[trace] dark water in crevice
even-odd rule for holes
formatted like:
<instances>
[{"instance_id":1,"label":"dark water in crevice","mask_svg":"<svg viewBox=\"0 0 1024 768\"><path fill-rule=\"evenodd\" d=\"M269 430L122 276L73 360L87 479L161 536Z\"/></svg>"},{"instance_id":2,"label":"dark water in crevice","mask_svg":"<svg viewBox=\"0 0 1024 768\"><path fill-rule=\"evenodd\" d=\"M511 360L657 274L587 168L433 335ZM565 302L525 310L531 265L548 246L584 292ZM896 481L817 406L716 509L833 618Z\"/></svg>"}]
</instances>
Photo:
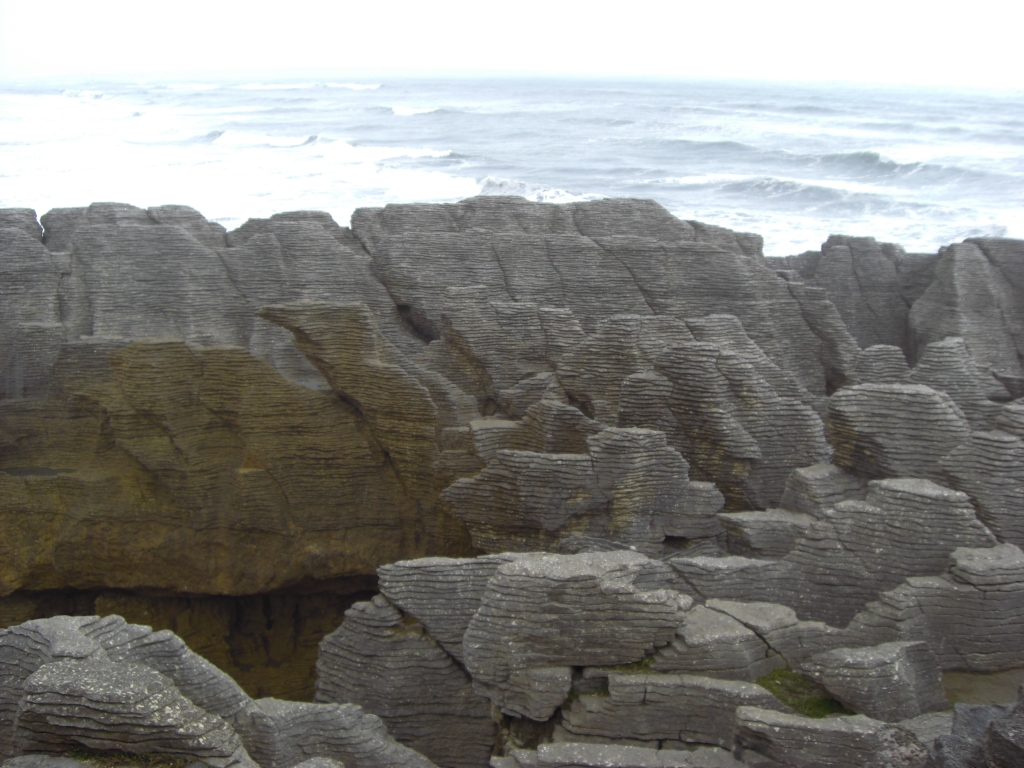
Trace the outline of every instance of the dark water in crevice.
<instances>
[{"instance_id":1,"label":"dark water in crevice","mask_svg":"<svg viewBox=\"0 0 1024 768\"><path fill-rule=\"evenodd\" d=\"M344 611L357 601L369 599L377 589L375 577L356 577L345 581L333 582L320 592L305 584L303 588L249 596L158 595L118 590L56 590L36 592L18 592L0 599L0 627L9 627L31 619L62 615L119 615L132 623L148 625L155 630L168 629L180 636L192 649L232 676L254 698L270 696L285 699L312 701L318 643L344 620Z\"/></svg>"}]
</instances>

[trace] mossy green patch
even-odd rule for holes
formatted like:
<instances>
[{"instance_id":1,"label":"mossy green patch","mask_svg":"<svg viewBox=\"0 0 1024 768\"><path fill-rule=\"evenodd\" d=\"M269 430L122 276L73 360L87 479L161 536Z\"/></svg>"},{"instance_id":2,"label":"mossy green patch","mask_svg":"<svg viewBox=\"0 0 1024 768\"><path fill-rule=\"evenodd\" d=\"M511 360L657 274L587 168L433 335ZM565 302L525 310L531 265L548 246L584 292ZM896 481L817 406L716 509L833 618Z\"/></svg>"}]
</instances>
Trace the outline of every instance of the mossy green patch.
<instances>
[{"instance_id":1,"label":"mossy green patch","mask_svg":"<svg viewBox=\"0 0 1024 768\"><path fill-rule=\"evenodd\" d=\"M172 754L152 753L135 754L119 751L95 750L82 747L74 747L67 751L67 756L76 760L101 768L184 768L191 763L199 761L198 758Z\"/></svg>"},{"instance_id":2,"label":"mossy green patch","mask_svg":"<svg viewBox=\"0 0 1024 768\"><path fill-rule=\"evenodd\" d=\"M653 656L646 656L638 661L630 663L612 666L607 668L610 671L631 674L649 674L654 672L651 668Z\"/></svg>"},{"instance_id":3,"label":"mossy green patch","mask_svg":"<svg viewBox=\"0 0 1024 768\"><path fill-rule=\"evenodd\" d=\"M789 669L779 668L756 680L757 684L767 689L778 699L801 715L813 718L823 718L830 715L850 715L854 714L835 699L821 686Z\"/></svg>"}]
</instances>

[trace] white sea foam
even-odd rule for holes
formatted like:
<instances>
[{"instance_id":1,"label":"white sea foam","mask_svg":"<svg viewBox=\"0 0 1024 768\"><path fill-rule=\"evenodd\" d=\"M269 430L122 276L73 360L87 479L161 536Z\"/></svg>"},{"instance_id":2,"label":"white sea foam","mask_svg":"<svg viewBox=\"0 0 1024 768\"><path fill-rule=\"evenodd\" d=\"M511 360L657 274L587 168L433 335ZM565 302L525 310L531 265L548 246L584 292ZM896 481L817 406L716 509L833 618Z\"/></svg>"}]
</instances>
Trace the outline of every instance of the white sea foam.
<instances>
[{"instance_id":1,"label":"white sea foam","mask_svg":"<svg viewBox=\"0 0 1024 768\"><path fill-rule=\"evenodd\" d=\"M304 90L311 89L316 87L316 83L310 82L306 83L250 83L237 85L236 88L242 90L252 90L256 91L271 90Z\"/></svg>"},{"instance_id":2,"label":"white sea foam","mask_svg":"<svg viewBox=\"0 0 1024 768\"><path fill-rule=\"evenodd\" d=\"M400 106L392 106L391 109L396 116L411 116L432 113L438 111L439 107L422 107Z\"/></svg>"},{"instance_id":3,"label":"white sea foam","mask_svg":"<svg viewBox=\"0 0 1024 768\"><path fill-rule=\"evenodd\" d=\"M817 247L831 233L871 235L922 252L976 234L1024 237L1024 146L1019 139L1024 97L929 97L776 86L704 86L672 83L614 86L599 83L387 81L383 84L324 79L306 82L108 84L32 90L0 85L0 206L57 207L112 199L144 206L183 202L226 224L298 208L326 210L343 222L354 208L398 202L448 202L477 194L516 195L543 202L576 202L608 196L652 197L678 215L764 235L768 254L783 255ZM388 101L356 94L384 88ZM287 91L297 91L303 98L286 101Z\"/></svg>"},{"instance_id":4,"label":"white sea foam","mask_svg":"<svg viewBox=\"0 0 1024 768\"><path fill-rule=\"evenodd\" d=\"M380 88L383 84L343 83L329 82L324 84L329 88L345 89L358 91L365 90L375 90Z\"/></svg>"},{"instance_id":5,"label":"white sea foam","mask_svg":"<svg viewBox=\"0 0 1024 768\"><path fill-rule=\"evenodd\" d=\"M534 202L556 203L560 204L600 199L606 196L593 194L577 194L561 189L520 181L490 177L486 177L478 182L478 191L479 195L496 196L513 196L522 197Z\"/></svg>"}]
</instances>

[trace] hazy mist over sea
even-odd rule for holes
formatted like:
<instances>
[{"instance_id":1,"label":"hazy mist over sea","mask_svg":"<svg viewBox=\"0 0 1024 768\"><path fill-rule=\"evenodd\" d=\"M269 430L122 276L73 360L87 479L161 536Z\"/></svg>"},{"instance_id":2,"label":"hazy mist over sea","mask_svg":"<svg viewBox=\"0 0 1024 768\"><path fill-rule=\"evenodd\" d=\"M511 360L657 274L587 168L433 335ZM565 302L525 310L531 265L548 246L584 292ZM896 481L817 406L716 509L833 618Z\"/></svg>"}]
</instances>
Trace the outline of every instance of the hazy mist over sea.
<instances>
[{"instance_id":1,"label":"hazy mist over sea","mask_svg":"<svg viewBox=\"0 0 1024 768\"><path fill-rule=\"evenodd\" d=\"M387 79L354 83L326 78L287 82L181 82L30 86L0 85L0 207L34 207L40 215L51 208L114 200L138 205L187 204L231 229L251 218L296 209L326 210L344 225L355 208L405 202L448 202L479 194L522 195L536 201L563 202L610 196L654 198L676 215L764 235L767 255L786 255L817 248L829 234L871 235L922 252L972 236L1024 237L1024 94L953 92L916 88L655 80L539 79Z\"/></svg>"}]
</instances>

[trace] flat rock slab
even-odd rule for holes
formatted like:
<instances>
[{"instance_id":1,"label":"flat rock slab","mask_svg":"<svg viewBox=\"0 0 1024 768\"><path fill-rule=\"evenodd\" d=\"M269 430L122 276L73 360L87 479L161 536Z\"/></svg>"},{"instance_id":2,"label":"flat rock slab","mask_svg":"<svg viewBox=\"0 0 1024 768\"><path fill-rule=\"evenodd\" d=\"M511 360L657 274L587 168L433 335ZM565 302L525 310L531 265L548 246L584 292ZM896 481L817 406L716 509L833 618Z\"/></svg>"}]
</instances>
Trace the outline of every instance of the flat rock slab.
<instances>
[{"instance_id":1,"label":"flat rock slab","mask_svg":"<svg viewBox=\"0 0 1024 768\"><path fill-rule=\"evenodd\" d=\"M608 695L580 695L563 713L562 726L570 733L618 738L665 739L731 748L735 735L735 711L738 706L754 706L784 711L790 710L764 688L751 683L689 675L612 673L608 677Z\"/></svg>"}]
</instances>

